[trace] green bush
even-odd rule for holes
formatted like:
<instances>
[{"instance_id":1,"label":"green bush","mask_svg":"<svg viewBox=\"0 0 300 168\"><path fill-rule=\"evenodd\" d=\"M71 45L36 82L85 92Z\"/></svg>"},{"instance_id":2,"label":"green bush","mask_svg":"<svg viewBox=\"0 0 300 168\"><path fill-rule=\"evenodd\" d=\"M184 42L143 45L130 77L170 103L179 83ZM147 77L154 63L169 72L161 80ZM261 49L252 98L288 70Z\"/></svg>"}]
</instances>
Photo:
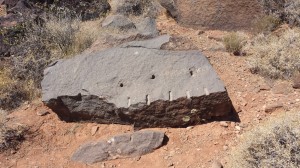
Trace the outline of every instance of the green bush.
<instances>
[{"instance_id":1,"label":"green bush","mask_svg":"<svg viewBox=\"0 0 300 168\"><path fill-rule=\"evenodd\" d=\"M242 49L245 43L246 38L245 37L245 36L239 33L233 32L235 33L230 33L223 38L223 43L225 47L227 52L230 52L237 56L242 54Z\"/></svg>"}]
</instances>

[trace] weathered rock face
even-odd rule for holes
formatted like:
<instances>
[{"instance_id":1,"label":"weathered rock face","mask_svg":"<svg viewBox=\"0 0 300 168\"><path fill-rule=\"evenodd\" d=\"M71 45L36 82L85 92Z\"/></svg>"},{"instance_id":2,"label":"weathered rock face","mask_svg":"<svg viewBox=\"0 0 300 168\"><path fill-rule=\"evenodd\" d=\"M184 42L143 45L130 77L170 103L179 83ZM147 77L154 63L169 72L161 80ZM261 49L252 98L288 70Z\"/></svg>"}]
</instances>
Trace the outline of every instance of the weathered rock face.
<instances>
[{"instance_id":1,"label":"weathered rock face","mask_svg":"<svg viewBox=\"0 0 300 168\"><path fill-rule=\"evenodd\" d=\"M166 8L173 17L180 23L185 26L196 27L204 27L222 29L227 29L250 28L253 20L256 16L260 16L263 12L262 6L259 3L259 1L253 0L254 1L244 0L189 0L160 0L162 6Z\"/></svg>"},{"instance_id":2,"label":"weathered rock face","mask_svg":"<svg viewBox=\"0 0 300 168\"><path fill-rule=\"evenodd\" d=\"M60 60L45 70L42 83L43 101L62 119L68 121L79 121L84 120L102 123L134 124L135 127L183 127L191 125L199 124L208 120L230 116L232 105L223 83L219 78L206 58L199 51L168 51L159 49L163 44L169 41L170 37L166 35L145 41L136 41L124 44L118 47L95 53L84 55L79 55L74 58L65 60Z\"/></svg>"},{"instance_id":3,"label":"weathered rock face","mask_svg":"<svg viewBox=\"0 0 300 168\"><path fill-rule=\"evenodd\" d=\"M158 36L158 31L156 25L156 20L154 18L146 17L147 18L142 18L137 21L136 21L135 25L138 33L139 34L143 36L150 37L154 37Z\"/></svg>"},{"instance_id":4,"label":"weathered rock face","mask_svg":"<svg viewBox=\"0 0 300 168\"><path fill-rule=\"evenodd\" d=\"M158 36L158 31L156 26L156 22L154 18L147 17L145 18L140 18L136 20L132 21L128 17L121 15L110 15L112 16L108 16L102 23L102 27L122 31L127 34L127 35L131 33L131 34L136 36L139 35L146 37L154 37Z\"/></svg>"},{"instance_id":5,"label":"weathered rock face","mask_svg":"<svg viewBox=\"0 0 300 168\"><path fill-rule=\"evenodd\" d=\"M120 44L124 42L135 40L147 39L159 36L158 35L158 31L156 26L156 22L155 18L163 11L163 7L157 1L149 0L110 0L109 2L111 7L110 15L102 22L102 27L106 28L107 32L105 39L108 39L108 43L113 44L110 46L115 46L116 42Z\"/></svg>"},{"instance_id":6,"label":"weathered rock face","mask_svg":"<svg viewBox=\"0 0 300 168\"><path fill-rule=\"evenodd\" d=\"M131 134L125 134L113 137L107 141L101 141L93 143L88 143L81 146L72 156L72 160L82 162L88 164L109 160L122 158L135 157L147 154L152 152L156 149L162 146L164 141L166 137L165 137L164 133L160 132L152 131L139 131Z\"/></svg>"},{"instance_id":7,"label":"weathered rock face","mask_svg":"<svg viewBox=\"0 0 300 168\"><path fill-rule=\"evenodd\" d=\"M103 23L102 21L102 27L106 27L111 28L123 30L135 29L136 28L133 22L131 21L126 17L122 15L111 15L113 16L108 16L104 21Z\"/></svg>"}]
</instances>

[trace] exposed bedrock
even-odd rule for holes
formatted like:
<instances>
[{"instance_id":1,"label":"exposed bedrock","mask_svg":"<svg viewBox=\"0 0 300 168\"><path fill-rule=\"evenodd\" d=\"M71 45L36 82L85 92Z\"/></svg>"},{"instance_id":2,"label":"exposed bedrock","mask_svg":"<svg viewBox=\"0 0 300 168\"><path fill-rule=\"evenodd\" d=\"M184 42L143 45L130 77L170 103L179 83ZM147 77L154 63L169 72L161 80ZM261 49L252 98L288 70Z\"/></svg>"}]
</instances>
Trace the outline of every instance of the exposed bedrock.
<instances>
[{"instance_id":1,"label":"exposed bedrock","mask_svg":"<svg viewBox=\"0 0 300 168\"><path fill-rule=\"evenodd\" d=\"M60 60L53 64L45 70L42 83L43 101L48 106L63 120L68 121L88 121L102 123L132 124L136 127L142 128L149 127L182 127L204 123L211 120L229 118L232 114L232 104L222 81L221 81L206 57L197 51L175 51L161 50L160 47L169 41L170 37L166 35L149 40L143 41L136 41L124 44L118 47L95 53L83 55L79 55L71 59Z\"/></svg>"}]
</instances>

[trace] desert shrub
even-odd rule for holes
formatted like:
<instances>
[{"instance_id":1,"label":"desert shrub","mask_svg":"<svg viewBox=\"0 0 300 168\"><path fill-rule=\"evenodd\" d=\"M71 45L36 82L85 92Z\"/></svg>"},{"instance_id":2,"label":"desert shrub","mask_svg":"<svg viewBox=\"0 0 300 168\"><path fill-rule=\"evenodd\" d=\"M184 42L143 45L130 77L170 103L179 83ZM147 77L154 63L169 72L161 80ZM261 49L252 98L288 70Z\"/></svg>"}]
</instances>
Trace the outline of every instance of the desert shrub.
<instances>
[{"instance_id":1,"label":"desert shrub","mask_svg":"<svg viewBox=\"0 0 300 168\"><path fill-rule=\"evenodd\" d=\"M5 151L6 150L10 149L15 151L16 150L17 150L19 145L25 138L26 129L23 127L19 126L15 128L12 128L7 125L6 114L6 112L0 109L0 153Z\"/></svg>"},{"instance_id":2,"label":"desert shrub","mask_svg":"<svg viewBox=\"0 0 300 168\"><path fill-rule=\"evenodd\" d=\"M79 16L74 18L68 15L61 15L64 17L56 17L52 16L46 19L41 23L36 24L32 25L28 32L27 39L27 44L32 44L36 45L31 47L36 50L40 50L43 48L47 50L52 57L57 58L64 58L71 55L77 54L83 51L91 45L96 39L98 34L100 34L100 28L95 27L91 27L88 29L82 26L86 23L82 22ZM34 47L38 44L39 44L35 49Z\"/></svg>"},{"instance_id":3,"label":"desert shrub","mask_svg":"<svg viewBox=\"0 0 300 168\"><path fill-rule=\"evenodd\" d=\"M80 20L76 18L77 19L73 19L69 17L63 18L59 18L53 17L49 19L48 18L45 22L45 27L38 27L42 29L44 38L46 38L45 45L51 47L59 49L60 49L62 55L69 55L71 51L72 53L74 43L75 43L76 38L76 34L79 30L79 28Z\"/></svg>"},{"instance_id":4,"label":"desert shrub","mask_svg":"<svg viewBox=\"0 0 300 168\"><path fill-rule=\"evenodd\" d=\"M270 121L263 123L259 126L254 129L243 135L242 139L240 139L240 144L231 151L231 156L229 159L229 163L228 167L237 168L242 168L246 167L257 168L296 168L300 167L300 113L298 112L293 113L283 114L274 118L270 119Z\"/></svg>"},{"instance_id":5,"label":"desert shrub","mask_svg":"<svg viewBox=\"0 0 300 168\"><path fill-rule=\"evenodd\" d=\"M31 100L39 96L40 96L40 83L43 77L43 72L46 67L55 60L63 58L67 58L80 53L90 46L96 39L98 34L100 34L99 25L87 28L86 24L77 17L75 18L66 15L63 17L56 17L52 16L42 20L34 22L26 26L26 31L24 39L19 44L14 47L15 52L14 56L11 56L9 64L2 68L2 71L6 71L4 76L13 80L13 84L8 85L0 89L0 107L7 109L11 109L20 105L23 100Z\"/></svg>"},{"instance_id":6,"label":"desert shrub","mask_svg":"<svg viewBox=\"0 0 300 168\"><path fill-rule=\"evenodd\" d=\"M28 96L26 90L22 88L26 85L21 85L23 84L16 82L18 81L11 76L11 72L6 66L8 65L1 65L0 68L0 107L6 109L14 108L15 107L19 106L22 101L23 100L27 99Z\"/></svg>"},{"instance_id":7,"label":"desert shrub","mask_svg":"<svg viewBox=\"0 0 300 168\"><path fill-rule=\"evenodd\" d=\"M12 54L13 54L15 47L16 46L20 44L24 38L26 30L26 25L21 23L14 26L8 27L1 27L0 25L0 57L7 57Z\"/></svg>"},{"instance_id":8,"label":"desert shrub","mask_svg":"<svg viewBox=\"0 0 300 168\"><path fill-rule=\"evenodd\" d=\"M151 17L155 17L158 13L158 8L154 1L150 0L125 0L122 5L119 5L116 10L117 13L128 16L129 15L138 16L142 15Z\"/></svg>"},{"instance_id":9,"label":"desert shrub","mask_svg":"<svg viewBox=\"0 0 300 168\"><path fill-rule=\"evenodd\" d=\"M71 16L75 17L79 14L80 14L83 21L92 20L96 19L102 16L105 16L109 11L111 7L107 0L65 0L61 1L55 1L52 3L48 3L50 7L51 12L56 15L60 15L66 13L71 14Z\"/></svg>"},{"instance_id":10,"label":"desert shrub","mask_svg":"<svg viewBox=\"0 0 300 168\"><path fill-rule=\"evenodd\" d=\"M281 22L278 18L271 15L265 15L267 16L260 17L254 20L254 31L259 34L260 33L269 33L274 30L279 26Z\"/></svg>"},{"instance_id":11,"label":"desert shrub","mask_svg":"<svg viewBox=\"0 0 300 168\"><path fill-rule=\"evenodd\" d=\"M241 55L242 53L242 49L245 43L246 38L245 37L243 34L235 32L231 33L230 33L223 38L223 43L226 49L226 51L233 53L235 55Z\"/></svg>"},{"instance_id":12,"label":"desert shrub","mask_svg":"<svg viewBox=\"0 0 300 168\"><path fill-rule=\"evenodd\" d=\"M261 3L264 9L266 14L275 16L283 21L284 21L292 25L295 25L300 26L300 1L298 0L261 0Z\"/></svg>"},{"instance_id":13,"label":"desert shrub","mask_svg":"<svg viewBox=\"0 0 300 168\"><path fill-rule=\"evenodd\" d=\"M300 1L298 0L287 0L285 6L285 14L286 20L287 20L289 24L300 26Z\"/></svg>"},{"instance_id":14,"label":"desert shrub","mask_svg":"<svg viewBox=\"0 0 300 168\"><path fill-rule=\"evenodd\" d=\"M257 73L262 75L266 77L277 79L278 78L285 79L289 79L295 73L300 70L300 49L299 51L300 45L300 29L289 29L280 36L260 34L251 42L249 46L245 47L246 52L250 55L248 62L250 69L253 73Z\"/></svg>"}]
</instances>

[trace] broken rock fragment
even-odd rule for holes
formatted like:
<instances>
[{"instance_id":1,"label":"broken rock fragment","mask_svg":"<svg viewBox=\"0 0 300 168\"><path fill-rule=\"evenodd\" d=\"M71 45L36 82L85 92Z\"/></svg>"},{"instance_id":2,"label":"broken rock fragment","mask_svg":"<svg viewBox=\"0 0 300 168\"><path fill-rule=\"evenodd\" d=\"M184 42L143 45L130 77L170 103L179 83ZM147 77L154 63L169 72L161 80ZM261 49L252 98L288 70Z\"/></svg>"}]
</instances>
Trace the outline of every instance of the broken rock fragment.
<instances>
[{"instance_id":1,"label":"broken rock fragment","mask_svg":"<svg viewBox=\"0 0 300 168\"><path fill-rule=\"evenodd\" d=\"M132 157L136 157L147 154L152 152L156 149L162 146L164 141L165 137L164 133L155 131L151 131L141 131L135 132L131 134L126 134L115 136L111 138L107 141L103 141L88 143L81 146L73 155L71 159L77 161L85 163L90 164L103 161L115 159Z\"/></svg>"}]
</instances>

